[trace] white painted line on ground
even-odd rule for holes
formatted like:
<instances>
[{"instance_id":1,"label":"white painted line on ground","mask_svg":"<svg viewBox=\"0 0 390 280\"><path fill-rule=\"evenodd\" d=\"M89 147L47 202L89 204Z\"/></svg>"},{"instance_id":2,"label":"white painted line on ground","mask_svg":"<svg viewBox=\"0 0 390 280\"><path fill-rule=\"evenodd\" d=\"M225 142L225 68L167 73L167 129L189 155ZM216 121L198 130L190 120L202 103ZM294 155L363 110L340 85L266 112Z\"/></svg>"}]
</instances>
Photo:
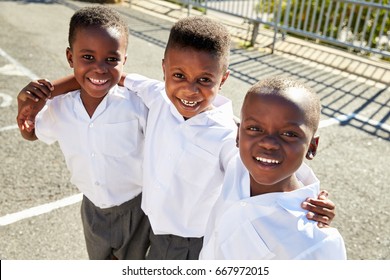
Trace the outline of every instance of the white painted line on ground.
<instances>
[{"instance_id":1,"label":"white painted line on ground","mask_svg":"<svg viewBox=\"0 0 390 280\"><path fill-rule=\"evenodd\" d=\"M13 58L0 48L0 56L4 57L6 59L11 63L17 67L24 75L28 77L32 80L36 80L40 78L28 69L26 68L20 63L15 59Z\"/></svg>"},{"instance_id":2,"label":"white painted line on ground","mask_svg":"<svg viewBox=\"0 0 390 280\"><path fill-rule=\"evenodd\" d=\"M12 125L3 127L0 128L0 132L1 132L14 129L18 129L18 125L14 124L16 125Z\"/></svg>"},{"instance_id":3,"label":"white painted line on ground","mask_svg":"<svg viewBox=\"0 0 390 280\"><path fill-rule=\"evenodd\" d=\"M9 95L4 93L0 93L0 99L2 99L2 102L0 102L0 107L2 107L2 108L10 106L12 102L12 97Z\"/></svg>"},{"instance_id":4,"label":"white painted line on ground","mask_svg":"<svg viewBox=\"0 0 390 280\"><path fill-rule=\"evenodd\" d=\"M3 226L11 224L21 220L36 216L50 212L56 209L71 205L81 201L83 196L81 193L57 201L41 205L27 209L11 214L6 215L0 218L0 226Z\"/></svg>"}]
</instances>

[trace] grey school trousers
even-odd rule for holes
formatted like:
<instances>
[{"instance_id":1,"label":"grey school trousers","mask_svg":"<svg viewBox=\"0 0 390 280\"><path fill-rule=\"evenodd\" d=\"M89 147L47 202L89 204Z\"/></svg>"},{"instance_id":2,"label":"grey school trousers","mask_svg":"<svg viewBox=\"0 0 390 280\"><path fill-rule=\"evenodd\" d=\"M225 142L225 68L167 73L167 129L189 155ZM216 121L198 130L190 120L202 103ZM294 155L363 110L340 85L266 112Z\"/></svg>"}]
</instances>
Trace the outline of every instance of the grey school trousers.
<instances>
[{"instance_id":1,"label":"grey school trousers","mask_svg":"<svg viewBox=\"0 0 390 280\"><path fill-rule=\"evenodd\" d=\"M203 238L192 238L182 237L174 235L155 235L151 229L150 231L150 250L146 258L148 260L198 260L200 252L202 248L203 244Z\"/></svg>"},{"instance_id":2,"label":"grey school trousers","mask_svg":"<svg viewBox=\"0 0 390 280\"><path fill-rule=\"evenodd\" d=\"M90 259L95 260L114 259L127 260L144 259L147 251L150 244L149 240L150 224L148 219L141 208L141 194L135 198L120 205L105 209L98 208L89 199L84 196L81 207L81 213L87 250Z\"/></svg>"}]
</instances>

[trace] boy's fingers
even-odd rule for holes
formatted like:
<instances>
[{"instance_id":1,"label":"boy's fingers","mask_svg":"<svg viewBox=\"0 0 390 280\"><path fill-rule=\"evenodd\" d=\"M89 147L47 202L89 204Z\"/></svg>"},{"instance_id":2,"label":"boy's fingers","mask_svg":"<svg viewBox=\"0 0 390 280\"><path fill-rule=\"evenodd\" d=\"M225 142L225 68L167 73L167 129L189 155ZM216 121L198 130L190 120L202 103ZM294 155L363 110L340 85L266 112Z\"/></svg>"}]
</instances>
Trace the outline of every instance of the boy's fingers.
<instances>
[{"instance_id":1,"label":"boy's fingers","mask_svg":"<svg viewBox=\"0 0 390 280\"><path fill-rule=\"evenodd\" d=\"M321 199L327 199L329 195L329 194L326 190L322 190L321 192L320 190L319 197Z\"/></svg>"},{"instance_id":2,"label":"boy's fingers","mask_svg":"<svg viewBox=\"0 0 390 280\"><path fill-rule=\"evenodd\" d=\"M323 206L316 205L309 203L306 201L302 203L302 208L303 208L311 212L314 212L320 215L326 216L332 218L336 215L334 213L335 211L335 207L331 207L333 206L327 204Z\"/></svg>"},{"instance_id":3,"label":"boy's fingers","mask_svg":"<svg viewBox=\"0 0 390 280\"><path fill-rule=\"evenodd\" d=\"M54 89L53 85L47 80L45 79L41 79L36 81L31 82L25 87L21 91L18 96L20 100L25 101L26 99L30 99L37 102L40 99L46 100L46 99L51 97L51 93Z\"/></svg>"},{"instance_id":4,"label":"boy's fingers","mask_svg":"<svg viewBox=\"0 0 390 280\"><path fill-rule=\"evenodd\" d=\"M25 93L26 91L26 98L27 98L36 102L39 101L40 98L42 98L42 96L38 96L34 94L30 91L26 90Z\"/></svg>"},{"instance_id":5,"label":"boy's fingers","mask_svg":"<svg viewBox=\"0 0 390 280\"><path fill-rule=\"evenodd\" d=\"M335 205L331 200L327 198L325 199L321 199L307 198L305 202L309 205L323 207L331 209L335 209Z\"/></svg>"},{"instance_id":6,"label":"boy's fingers","mask_svg":"<svg viewBox=\"0 0 390 280\"><path fill-rule=\"evenodd\" d=\"M31 132L35 127L35 126L34 122L30 120L26 120L24 123L25 130L29 132Z\"/></svg>"},{"instance_id":7,"label":"boy's fingers","mask_svg":"<svg viewBox=\"0 0 390 280\"><path fill-rule=\"evenodd\" d=\"M26 88L26 93L27 93L35 98L43 99L45 100L50 97L51 93L51 92L45 85L41 84L32 86Z\"/></svg>"},{"instance_id":8,"label":"boy's fingers","mask_svg":"<svg viewBox=\"0 0 390 280\"><path fill-rule=\"evenodd\" d=\"M45 79L39 79L38 82L40 86L41 91L45 93L46 97L49 98L51 97L51 93L54 89L54 87L51 83L51 82Z\"/></svg>"},{"instance_id":9,"label":"boy's fingers","mask_svg":"<svg viewBox=\"0 0 390 280\"><path fill-rule=\"evenodd\" d=\"M306 217L310 220L316 221L317 222L319 227L329 227L329 218L326 216L319 215L312 212L308 212L306 215Z\"/></svg>"}]
</instances>

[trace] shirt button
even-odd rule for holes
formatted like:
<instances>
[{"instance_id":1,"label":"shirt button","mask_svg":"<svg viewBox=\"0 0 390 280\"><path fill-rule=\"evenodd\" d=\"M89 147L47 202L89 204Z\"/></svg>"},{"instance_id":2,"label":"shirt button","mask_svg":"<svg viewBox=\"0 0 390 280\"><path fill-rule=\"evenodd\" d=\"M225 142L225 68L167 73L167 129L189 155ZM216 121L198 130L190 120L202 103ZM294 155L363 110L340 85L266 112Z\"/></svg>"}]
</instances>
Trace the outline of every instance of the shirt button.
<instances>
[{"instance_id":1,"label":"shirt button","mask_svg":"<svg viewBox=\"0 0 390 280\"><path fill-rule=\"evenodd\" d=\"M100 184L97 180L95 183L96 186L99 186Z\"/></svg>"},{"instance_id":2,"label":"shirt button","mask_svg":"<svg viewBox=\"0 0 390 280\"><path fill-rule=\"evenodd\" d=\"M91 153L91 157L95 157L95 153Z\"/></svg>"},{"instance_id":3,"label":"shirt button","mask_svg":"<svg viewBox=\"0 0 390 280\"><path fill-rule=\"evenodd\" d=\"M90 125L89 123L89 128L93 128L94 124L92 122Z\"/></svg>"},{"instance_id":4,"label":"shirt button","mask_svg":"<svg viewBox=\"0 0 390 280\"><path fill-rule=\"evenodd\" d=\"M246 206L248 204L245 202L240 202L241 207L242 206Z\"/></svg>"}]
</instances>

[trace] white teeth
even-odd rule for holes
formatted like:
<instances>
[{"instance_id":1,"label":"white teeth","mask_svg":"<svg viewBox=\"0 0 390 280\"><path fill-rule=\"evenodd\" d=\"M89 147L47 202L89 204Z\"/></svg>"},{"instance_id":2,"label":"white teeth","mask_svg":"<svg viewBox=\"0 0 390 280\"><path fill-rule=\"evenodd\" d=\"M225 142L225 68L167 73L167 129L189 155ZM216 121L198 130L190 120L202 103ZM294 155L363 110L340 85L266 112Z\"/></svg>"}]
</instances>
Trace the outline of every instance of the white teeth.
<instances>
[{"instance_id":1,"label":"white teeth","mask_svg":"<svg viewBox=\"0 0 390 280\"><path fill-rule=\"evenodd\" d=\"M260 157L255 157L256 160L262 162L266 163L279 164L279 161L278 160L268 159Z\"/></svg>"},{"instance_id":2,"label":"white teeth","mask_svg":"<svg viewBox=\"0 0 390 280\"><path fill-rule=\"evenodd\" d=\"M107 82L107 80L103 80L95 79L90 78L90 81L95 84L101 85Z\"/></svg>"},{"instance_id":3,"label":"white teeth","mask_svg":"<svg viewBox=\"0 0 390 280\"><path fill-rule=\"evenodd\" d=\"M180 99L183 104L187 106L193 107L197 105L198 103L199 102L193 101L189 101L182 99Z\"/></svg>"}]
</instances>

